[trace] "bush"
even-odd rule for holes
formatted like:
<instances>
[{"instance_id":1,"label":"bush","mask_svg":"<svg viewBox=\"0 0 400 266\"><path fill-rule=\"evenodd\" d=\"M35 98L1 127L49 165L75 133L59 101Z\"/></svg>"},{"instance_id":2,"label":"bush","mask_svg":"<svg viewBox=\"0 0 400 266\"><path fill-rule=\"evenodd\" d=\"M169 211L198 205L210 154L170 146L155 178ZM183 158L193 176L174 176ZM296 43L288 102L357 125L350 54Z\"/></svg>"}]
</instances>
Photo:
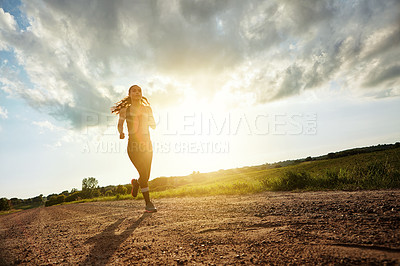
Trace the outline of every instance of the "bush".
<instances>
[{"instance_id":1,"label":"bush","mask_svg":"<svg viewBox=\"0 0 400 266\"><path fill-rule=\"evenodd\" d=\"M360 167L354 168L354 175L357 179L358 183L360 187L366 189L389 188L400 188L400 171L391 167L389 163L380 161L370 162L365 168Z\"/></svg>"},{"instance_id":2,"label":"bush","mask_svg":"<svg viewBox=\"0 0 400 266\"><path fill-rule=\"evenodd\" d=\"M304 172L300 172L286 171L280 178L272 180L265 180L263 184L273 190L289 191L292 190L299 189L303 189L311 185L312 181L312 179L308 173Z\"/></svg>"},{"instance_id":3,"label":"bush","mask_svg":"<svg viewBox=\"0 0 400 266\"><path fill-rule=\"evenodd\" d=\"M66 198L65 195L61 194L62 195L55 196L51 196L49 200L47 201L46 201L45 205L46 207L54 205L63 203L64 202Z\"/></svg>"},{"instance_id":4,"label":"bush","mask_svg":"<svg viewBox=\"0 0 400 266\"><path fill-rule=\"evenodd\" d=\"M128 185L125 185L126 190L127 188L127 193L130 193L132 189L132 185L130 184L126 184Z\"/></svg>"},{"instance_id":5,"label":"bush","mask_svg":"<svg viewBox=\"0 0 400 266\"><path fill-rule=\"evenodd\" d=\"M64 202L66 197L64 194L60 194L62 195L57 196L56 200L57 204L60 204Z\"/></svg>"},{"instance_id":6,"label":"bush","mask_svg":"<svg viewBox=\"0 0 400 266\"><path fill-rule=\"evenodd\" d=\"M10 204L9 200L5 198L1 198L0 201L0 211L5 211L10 210Z\"/></svg>"},{"instance_id":7,"label":"bush","mask_svg":"<svg viewBox=\"0 0 400 266\"><path fill-rule=\"evenodd\" d=\"M51 206L56 204L57 198L57 196L51 196L50 199L45 202L45 207Z\"/></svg>"},{"instance_id":8,"label":"bush","mask_svg":"<svg viewBox=\"0 0 400 266\"><path fill-rule=\"evenodd\" d=\"M101 195L100 190L98 189L96 189L92 191L92 197L100 197Z\"/></svg>"},{"instance_id":9,"label":"bush","mask_svg":"<svg viewBox=\"0 0 400 266\"><path fill-rule=\"evenodd\" d=\"M65 198L65 202L70 202L78 200L80 197L81 199L81 192L74 192Z\"/></svg>"},{"instance_id":10,"label":"bush","mask_svg":"<svg viewBox=\"0 0 400 266\"><path fill-rule=\"evenodd\" d=\"M126 187L122 185L118 185L115 191L117 195L118 194L124 195L127 194L127 189Z\"/></svg>"}]
</instances>

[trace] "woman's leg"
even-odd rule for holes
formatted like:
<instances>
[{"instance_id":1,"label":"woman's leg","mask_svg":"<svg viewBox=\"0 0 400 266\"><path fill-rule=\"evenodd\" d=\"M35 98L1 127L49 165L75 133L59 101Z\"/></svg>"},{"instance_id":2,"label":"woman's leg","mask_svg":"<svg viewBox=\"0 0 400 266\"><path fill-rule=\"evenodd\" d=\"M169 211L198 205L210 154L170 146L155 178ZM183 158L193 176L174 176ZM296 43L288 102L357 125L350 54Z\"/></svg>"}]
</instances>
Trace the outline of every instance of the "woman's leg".
<instances>
[{"instance_id":1,"label":"woman's leg","mask_svg":"<svg viewBox=\"0 0 400 266\"><path fill-rule=\"evenodd\" d=\"M129 141L127 149L128 155L132 163L135 167L137 170L139 174L139 180L142 176L142 178L147 175L146 174L145 160L142 155L142 153L138 148L138 143ZM132 187L133 185L132 196L136 197L138 190L139 186L138 180L134 179L132 179Z\"/></svg>"},{"instance_id":2,"label":"woman's leg","mask_svg":"<svg viewBox=\"0 0 400 266\"><path fill-rule=\"evenodd\" d=\"M149 181L151 167L153 152L151 151L147 151L143 153L142 152L143 164L142 163L144 175L140 175L140 177L138 181L141 188L141 191L145 200L146 204L146 205L150 203L151 203L149 194L148 179Z\"/></svg>"},{"instance_id":3,"label":"woman's leg","mask_svg":"<svg viewBox=\"0 0 400 266\"><path fill-rule=\"evenodd\" d=\"M153 152L150 145L150 149L139 149L135 142L134 144L128 145L128 154L130 159L139 173L140 176L138 180L141 190L147 206L152 204L150 200L148 182L150 175L151 166L152 162ZM155 209L154 206L149 206L151 207Z\"/></svg>"},{"instance_id":4,"label":"woman's leg","mask_svg":"<svg viewBox=\"0 0 400 266\"><path fill-rule=\"evenodd\" d=\"M140 177L138 180L139 183L141 188L143 189L148 188L148 182L150 175L152 161L153 153L152 151L148 151L140 153L141 160L139 164L140 170Z\"/></svg>"}]
</instances>

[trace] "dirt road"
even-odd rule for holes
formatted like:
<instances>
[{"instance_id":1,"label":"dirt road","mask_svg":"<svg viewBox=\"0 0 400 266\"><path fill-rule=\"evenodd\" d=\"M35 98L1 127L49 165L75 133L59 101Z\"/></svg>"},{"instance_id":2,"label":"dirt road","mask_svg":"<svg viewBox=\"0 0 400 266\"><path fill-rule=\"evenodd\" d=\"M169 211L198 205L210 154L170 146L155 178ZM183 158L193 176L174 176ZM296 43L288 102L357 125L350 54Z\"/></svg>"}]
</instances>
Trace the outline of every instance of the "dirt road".
<instances>
[{"instance_id":1,"label":"dirt road","mask_svg":"<svg viewBox=\"0 0 400 266\"><path fill-rule=\"evenodd\" d=\"M153 200L160 212L152 214L143 214L143 201L122 201L86 203L33 209L17 213L0 216L0 264L65 264L69 265L138 264L217 264L263 264L267 263L282 264L367 264L400 264L400 190L388 191L283 193L270 192L253 195L166 199Z\"/></svg>"}]
</instances>

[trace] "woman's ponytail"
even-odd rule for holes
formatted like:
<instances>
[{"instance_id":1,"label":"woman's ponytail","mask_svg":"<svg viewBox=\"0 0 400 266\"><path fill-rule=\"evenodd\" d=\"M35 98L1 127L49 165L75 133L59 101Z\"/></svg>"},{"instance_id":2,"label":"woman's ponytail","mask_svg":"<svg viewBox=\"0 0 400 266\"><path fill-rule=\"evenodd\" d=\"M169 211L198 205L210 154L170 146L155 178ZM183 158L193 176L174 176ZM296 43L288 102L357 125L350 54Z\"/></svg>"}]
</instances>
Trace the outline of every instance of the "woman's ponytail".
<instances>
[{"instance_id":1,"label":"woman's ponytail","mask_svg":"<svg viewBox=\"0 0 400 266\"><path fill-rule=\"evenodd\" d=\"M122 100L118 102L112 107L111 108L111 113L119 114L122 108L129 107L131 104L131 100L130 96L126 96L126 97L122 99ZM142 95L141 103L146 106L150 106L150 104L147 98L143 96Z\"/></svg>"},{"instance_id":2,"label":"woman's ponytail","mask_svg":"<svg viewBox=\"0 0 400 266\"><path fill-rule=\"evenodd\" d=\"M119 114L119 113L123 107L124 108L127 107L131 105L131 100L129 96L124 97L122 100L118 102L112 107L111 108L111 113Z\"/></svg>"}]
</instances>

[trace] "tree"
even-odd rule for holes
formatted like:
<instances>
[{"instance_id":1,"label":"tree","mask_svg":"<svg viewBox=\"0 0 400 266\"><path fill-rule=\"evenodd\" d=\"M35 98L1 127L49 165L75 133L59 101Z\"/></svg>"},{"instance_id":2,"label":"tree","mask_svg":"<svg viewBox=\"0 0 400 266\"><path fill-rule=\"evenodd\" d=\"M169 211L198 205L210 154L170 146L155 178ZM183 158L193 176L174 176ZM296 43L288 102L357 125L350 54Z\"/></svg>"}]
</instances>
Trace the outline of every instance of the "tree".
<instances>
[{"instance_id":1,"label":"tree","mask_svg":"<svg viewBox=\"0 0 400 266\"><path fill-rule=\"evenodd\" d=\"M75 191L65 198L66 203L67 202L70 202L75 201L80 199L82 192L76 191Z\"/></svg>"},{"instance_id":2,"label":"tree","mask_svg":"<svg viewBox=\"0 0 400 266\"><path fill-rule=\"evenodd\" d=\"M47 200L51 200L49 199L53 196L57 196L59 195L52 193L54 194L49 194L46 198Z\"/></svg>"},{"instance_id":3,"label":"tree","mask_svg":"<svg viewBox=\"0 0 400 266\"><path fill-rule=\"evenodd\" d=\"M60 194L62 195L57 195L51 196L49 200L47 201L46 201L45 205L46 207L54 205L63 203L64 202L66 197L64 196L66 195Z\"/></svg>"},{"instance_id":4,"label":"tree","mask_svg":"<svg viewBox=\"0 0 400 266\"><path fill-rule=\"evenodd\" d=\"M7 198L1 198L0 201L0 211L3 211L10 210L10 203Z\"/></svg>"},{"instance_id":5,"label":"tree","mask_svg":"<svg viewBox=\"0 0 400 266\"><path fill-rule=\"evenodd\" d=\"M335 153L331 152L329 153L328 153L327 157L328 155L328 159L333 159L337 157Z\"/></svg>"},{"instance_id":6,"label":"tree","mask_svg":"<svg viewBox=\"0 0 400 266\"><path fill-rule=\"evenodd\" d=\"M100 189L94 189L92 192L92 197L100 197L101 195Z\"/></svg>"},{"instance_id":7,"label":"tree","mask_svg":"<svg viewBox=\"0 0 400 266\"><path fill-rule=\"evenodd\" d=\"M98 187L98 181L93 177L87 177L89 178L84 178L82 181L82 190L83 196L87 198L91 198L94 190Z\"/></svg>"},{"instance_id":8,"label":"tree","mask_svg":"<svg viewBox=\"0 0 400 266\"><path fill-rule=\"evenodd\" d=\"M64 194L60 194L62 195L57 196L56 200L57 204L60 204L64 202L66 197Z\"/></svg>"},{"instance_id":9,"label":"tree","mask_svg":"<svg viewBox=\"0 0 400 266\"><path fill-rule=\"evenodd\" d=\"M96 188L97 188L98 184L98 181L93 177L87 177L89 178L84 178L82 182L82 190L92 190Z\"/></svg>"},{"instance_id":10,"label":"tree","mask_svg":"<svg viewBox=\"0 0 400 266\"><path fill-rule=\"evenodd\" d=\"M129 194L132 190L132 185L131 184L127 184L125 185L124 185L127 190L127 194L129 191Z\"/></svg>"},{"instance_id":11,"label":"tree","mask_svg":"<svg viewBox=\"0 0 400 266\"><path fill-rule=\"evenodd\" d=\"M126 187L122 185L118 185L115 191L116 191L117 195L118 194L124 195L127 194L127 189Z\"/></svg>"},{"instance_id":12,"label":"tree","mask_svg":"<svg viewBox=\"0 0 400 266\"><path fill-rule=\"evenodd\" d=\"M22 204L23 201L21 199L15 198L11 198L10 201L12 206L14 207L20 204Z\"/></svg>"},{"instance_id":13,"label":"tree","mask_svg":"<svg viewBox=\"0 0 400 266\"><path fill-rule=\"evenodd\" d=\"M32 202L35 203L42 203L43 201L43 194L40 194L40 195L33 198L32 197Z\"/></svg>"}]
</instances>

